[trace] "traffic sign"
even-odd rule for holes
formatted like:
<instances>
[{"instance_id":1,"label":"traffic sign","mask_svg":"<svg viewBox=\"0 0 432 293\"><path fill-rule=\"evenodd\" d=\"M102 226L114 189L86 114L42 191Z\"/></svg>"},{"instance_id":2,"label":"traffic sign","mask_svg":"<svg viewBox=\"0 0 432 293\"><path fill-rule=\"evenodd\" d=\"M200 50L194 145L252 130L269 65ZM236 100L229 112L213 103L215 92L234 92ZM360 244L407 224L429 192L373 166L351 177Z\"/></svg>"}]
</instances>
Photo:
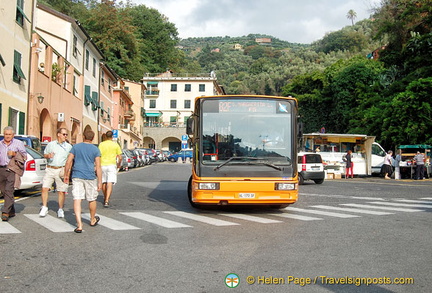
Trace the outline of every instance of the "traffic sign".
<instances>
[{"instance_id":1,"label":"traffic sign","mask_svg":"<svg viewBox=\"0 0 432 293\"><path fill-rule=\"evenodd\" d=\"M112 130L113 136L113 138L118 138L118 130L116 129L114 130Z\"/></svg>"}]
</instances>

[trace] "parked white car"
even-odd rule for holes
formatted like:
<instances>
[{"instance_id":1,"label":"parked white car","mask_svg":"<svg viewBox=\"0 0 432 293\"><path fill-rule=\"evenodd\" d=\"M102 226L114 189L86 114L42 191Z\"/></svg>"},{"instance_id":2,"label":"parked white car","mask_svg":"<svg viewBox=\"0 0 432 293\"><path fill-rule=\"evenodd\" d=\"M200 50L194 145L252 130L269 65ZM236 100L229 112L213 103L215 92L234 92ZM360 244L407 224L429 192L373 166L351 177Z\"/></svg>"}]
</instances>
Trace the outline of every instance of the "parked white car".
<instances>
[{"instance_id":1,"label":"parked white car","mask_svg":"<svg viewBox=\"0 0 432 293\"><path fill-rule=\"evenodd\" d=\"M21 178L21 184L18 190L22 190L41 187L43 182L43 178L45 174L46 170L47 162L43 155L37 151L30 147L26 146L27 155L27 159L25 164L25 168L23 176Z\"/></svg>"},{"instance_id":2,"label":"parked white car","mask_svg":"<svg viewBox=\"0 0 432 293\"><path fill-rule=\"evenodd\" d=\"M305 180L313 180L317 184L321 184L324 182L325 176L324 166L320 154L307 152L298 153L298 164L299 184L302 185Z\"/></svg>"}]
</instances>

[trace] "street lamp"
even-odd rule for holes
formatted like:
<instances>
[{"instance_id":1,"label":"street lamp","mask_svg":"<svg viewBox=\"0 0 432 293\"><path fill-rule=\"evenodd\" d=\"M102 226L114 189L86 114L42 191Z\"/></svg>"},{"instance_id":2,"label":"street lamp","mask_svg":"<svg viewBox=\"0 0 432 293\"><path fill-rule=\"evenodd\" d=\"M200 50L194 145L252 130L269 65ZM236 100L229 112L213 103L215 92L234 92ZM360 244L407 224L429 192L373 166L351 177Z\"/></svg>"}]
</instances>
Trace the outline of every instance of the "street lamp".
<instances>
[{"instance_id":1,"label":"street lamp","mask_svg":"<svg viewBox=\"0 0 432 293\"><path fill-rule=\"evenodd\" d=\"M37 97L38 102L41 104L42 104L44 100L44 95L43 97L40 93Z\"/></svg>"}]
</instances>

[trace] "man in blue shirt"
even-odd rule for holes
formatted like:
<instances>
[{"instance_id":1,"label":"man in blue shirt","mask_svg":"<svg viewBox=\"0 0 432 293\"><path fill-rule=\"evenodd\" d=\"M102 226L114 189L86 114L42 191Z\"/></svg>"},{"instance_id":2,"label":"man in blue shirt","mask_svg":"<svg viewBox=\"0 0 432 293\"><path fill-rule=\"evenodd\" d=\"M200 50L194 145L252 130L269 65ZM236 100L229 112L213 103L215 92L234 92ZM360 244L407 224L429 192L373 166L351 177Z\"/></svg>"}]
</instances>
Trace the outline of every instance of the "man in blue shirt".
<instances>
[{"instance_id":1,"label":"man in blue shirt","mask_svg":"<svg viewBox=\"0 0 432 293\"><path fill-rule=\"evenodd\" d=\"M72 180L72 192L74 203L74 211L77 223L77 228L73 231L80 234L83 229L81 214L81 203L84 198L89 202L90 220L90 226L96 226L100 220L99 216L96 216L96 201L98 194L102 187L102 176L100 158L100 151L92 142L95 135L93 131L89 130L84 132L84 142L74 145L71 150L66 163L64 182L68 184L71 176ZM72 175L69 174L72 170Z\"/></svg>"}]
</instances>

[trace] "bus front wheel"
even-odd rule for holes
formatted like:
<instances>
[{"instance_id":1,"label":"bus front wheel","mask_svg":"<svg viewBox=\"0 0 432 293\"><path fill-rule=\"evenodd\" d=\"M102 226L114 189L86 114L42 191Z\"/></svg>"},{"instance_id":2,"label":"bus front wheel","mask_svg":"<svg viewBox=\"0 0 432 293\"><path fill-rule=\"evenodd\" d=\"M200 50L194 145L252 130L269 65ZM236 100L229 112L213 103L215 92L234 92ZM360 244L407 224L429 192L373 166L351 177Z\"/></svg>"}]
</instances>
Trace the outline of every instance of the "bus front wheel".
<instances>
[{"instance_id":1,"label":"bus front wheel","mask_svg":"<svg viewBox=\"0 0 432 293\"><path fill-rule=\"evenodd\" d=\"M192 176L191 176L188 183L188 198L190 205L194 208L199 208L200 206L192 201Z\"/></svg>"}]
</instances>

